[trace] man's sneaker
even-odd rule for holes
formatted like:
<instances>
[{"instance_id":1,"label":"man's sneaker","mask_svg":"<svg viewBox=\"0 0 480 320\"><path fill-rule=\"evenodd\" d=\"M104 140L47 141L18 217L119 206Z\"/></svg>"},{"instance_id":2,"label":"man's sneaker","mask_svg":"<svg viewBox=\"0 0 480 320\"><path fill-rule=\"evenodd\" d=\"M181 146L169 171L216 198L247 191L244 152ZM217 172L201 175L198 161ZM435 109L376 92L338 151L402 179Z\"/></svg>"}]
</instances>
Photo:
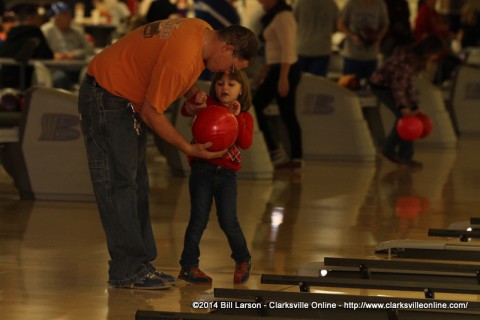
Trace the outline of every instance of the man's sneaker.
<instances>
[{"instance_id":1,"label":"man's sneaker","mask_svg":"<svg viewBox=\"0 0 480 320\"><path fill-rule=\"evenodd\" d=\"M164 273L160 271L157 270L152 273L159 278L167 284L173 285L176 283L176 279L175 277Z\"/></svg>"},{"instance_id":2,"label":"man's sneaker","mask_svg":"<svg viewBox=\"0 0 480 320\"><path fill-rule=\"evenodd\" d=\"M236 263L234 277L234 283L236 284L240 284L246 282L249 278L251 266L251 261L243 261L239 263Z\"/></svg>"},{"instance_id":3,"label":"man's sneaker","mask_svg":"<svg viewBox=\"0 0 480 320\"><path fill-rule=\"evenodd\" d=\"M137 289L150 290L155 290L166 289L171 288L171 285L165 282L154 274L152 273L148 273L148 274L141 278L131 285L126 287L127 288Z\"/></svg>"},{"instance_id":4,"label":"man's sneaker","mask_svg":"<svg viewBox=\"0 0 480 320\"><path fill-rule=\"evenodd\" d=\"M193 267L188 270L183 268L182 268L178 277L178 278L191 283L196 284L211 284L212 282L212 278L208 276L204 273L197 267Z\"/></svg>"}]
</instances>

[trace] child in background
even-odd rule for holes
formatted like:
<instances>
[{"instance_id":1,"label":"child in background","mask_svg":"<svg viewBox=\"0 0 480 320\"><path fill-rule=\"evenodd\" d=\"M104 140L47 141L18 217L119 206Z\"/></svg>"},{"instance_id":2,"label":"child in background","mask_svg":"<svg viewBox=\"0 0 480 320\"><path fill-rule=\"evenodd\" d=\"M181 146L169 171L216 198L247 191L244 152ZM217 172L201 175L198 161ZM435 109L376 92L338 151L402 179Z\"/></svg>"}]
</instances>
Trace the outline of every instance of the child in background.
<instances>
[{"instance_id":1,"label":"child in background","mask_svg":"<svg viewBox=\"0 0 480 320\"><path fill-rule=\"evenodd\" d=\"M251 106L251 95L248 77L244 71L239 71L228 74L217 73L213 75L209 96L200 91L190 99L189 103L185 103L182 108L182 114L186 116L195 116L199 111L194 105L222 105L229 109L237 118L239 131L237 140L233 146L229 148L224 157L207 160L194 158L190 159L191 167L191 172L189 180L189 188L191 200L191 208L190 219L185 233L184 246L180 261L181 269L179 278L194 284L211 284L212 279L199 269L199 258L200 254L199 243L208 221L213 202L215 200L218 220L221 228L226 235L232 252L231 257L235 262L234 283L238 284L246 282L249 277L251 265L251 258L244 235L238 221L236 211L237 178L236 173L241 167L241 158L239 148L247 149L252 145L253 129L253 118L247 111Z\"/></svg>"},{"instance_id":2,"label":"child in background","mask_svg":"<svg viewBox=\"0 0 480 320\"><path fill-rule=\"evenodd\" d=\"M429 36L409 46L400 47L395 50L393 54L372 76L370 80L371 92L395 115L395 121L383 147L382 153L384 157L396 164L412 167L422 167L420 162L413 160L414 150L413 141L407 141L402 139L398 134L396 130L397 123L403 116L418 112L417 98L413 86L413 79L421 73L426 67L428 62L435 58L442 50L444 47L443 41L437 36Z\"/></svg>"}]
</instances>

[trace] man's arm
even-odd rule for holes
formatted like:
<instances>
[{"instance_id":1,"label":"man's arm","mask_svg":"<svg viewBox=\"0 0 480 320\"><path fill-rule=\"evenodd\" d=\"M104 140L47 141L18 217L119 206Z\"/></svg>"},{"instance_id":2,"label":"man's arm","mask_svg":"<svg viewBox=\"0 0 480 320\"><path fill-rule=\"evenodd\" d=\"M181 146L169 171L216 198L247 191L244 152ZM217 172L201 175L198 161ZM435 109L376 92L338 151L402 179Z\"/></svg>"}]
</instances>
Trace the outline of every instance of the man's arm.
<instances>
[{"instance_id":1,"label":"man's arm","mask_svg":"<svg viewBox=\"0 0 480 320\"><path fill-rule=\"evenodd\" d=\"M228 150L224 150L216 152L211 152L206 149L211 146L211 142L204 144L191 144L185 140L185 138L176 130L163 113L158 113L156 109L147 102L145 102L141 111L141 118L153 131L157 135L164 140L177 148L187 155L195 157L208 159L220 157Z\"/></svg>"}]
</instances>

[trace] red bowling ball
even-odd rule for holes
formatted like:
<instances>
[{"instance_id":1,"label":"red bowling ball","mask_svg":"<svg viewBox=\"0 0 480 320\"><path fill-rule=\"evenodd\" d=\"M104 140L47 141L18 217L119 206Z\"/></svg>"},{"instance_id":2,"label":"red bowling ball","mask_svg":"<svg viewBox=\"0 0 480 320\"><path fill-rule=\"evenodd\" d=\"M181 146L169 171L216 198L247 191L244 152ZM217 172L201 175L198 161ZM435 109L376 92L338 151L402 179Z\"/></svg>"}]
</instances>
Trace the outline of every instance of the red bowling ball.
<instances>
[{"instance_id":1,"label":"red bowling ball","mask_svg":"<svg viewBox=\"0 0 480 320\"><path fill-rule=\"evenodd\" d=\"M423 124L421 120L417 117L413 115L409 115L405 116L398 121L396 129L399 136L404 140L409 141L413 141L419 139L423 132Z\"/></svg>"},{"instance_id":2,"label":"red bowling ball","mask_svg":"<svg viewBox=\"0 0 480 320\"><path fill-rule=\"evenodd\" d=\"M207 149L211 151L218 151L226 149L232 146L236 141L238 134L238 123L236 118L226 107L213 105L205 108L200 111L195 118L192 125L192 130L193 136L196 142L201 144L209 142L213 142L212 146Z\"/></svg>"},{"instance_id":3,"label":"red bowling ball","mask_svg":"<svg viewBox=\"0 0 480 320\"><path fill-rule=\"evenodd\" d=\"M422 122L423 126L423 130L421 135L420 138L424 138L428 136L431 132L433 127L432 122L429 116L423 113L419 113L415 116Z\"/></svg>"}]
</instances>

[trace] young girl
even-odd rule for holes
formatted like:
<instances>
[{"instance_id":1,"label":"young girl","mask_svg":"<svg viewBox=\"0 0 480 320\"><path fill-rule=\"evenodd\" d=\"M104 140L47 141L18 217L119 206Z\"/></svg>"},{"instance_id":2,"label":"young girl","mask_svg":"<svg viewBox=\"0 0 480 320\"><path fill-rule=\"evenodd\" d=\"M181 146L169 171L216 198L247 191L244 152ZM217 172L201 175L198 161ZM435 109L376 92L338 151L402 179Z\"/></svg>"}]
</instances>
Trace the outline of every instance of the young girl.
<instances>
[{"instance_id":1,"label":"young girl","mask_svg":"<svg viewBox=\"0 0 480 320\"><path fill-rule=\"evenodd\" d=\"M370 80L371 89L373 94L394 114L396 118L390 133L387 138L382 151L383 156L389 160L397 164L413 167L420 167L421 163L413 159L414 150L412 141L403 140L398 134L396 130L397 123L402 117L411 113L418 112L417 98L415 94L412 81L419 73L425 69L427 62L440 53L443 48L443 43L441 39L435 36L430 36L414 44L401 48L400 46L387 61L373 75Z\"/></svg>"},{"instance_id":2,"label":"young girl","mask_svg":"<svg viewBox=\"0 0 480 320\"><path fill-rule=\"evenodd\" d=\"M234 283L243 283L248 280L251 266L251 259L244 235L238 221L236 213L236 202L237 184L236 173L241 167L241 160L239 148L247 149L252 145L253 127L253 118L247 111L251 105L251 96L248 77L244 71L237 71L228 75L223 73L214 73L208 98L202 91L198 93L190 99L189 103L185 103L182 108L182 115L192 116L199 112L192 105L200 105L206 102L207 106L212 104L225 106L236 116L239 128L238 137L235 143L223 157L207 160L195 158L191 159L191 172L189 180L189 188L191 200L191 210L189 223L185 232L184 247L180 260L181 270L178 278L196 284L211 284L212 279L199 269L199 258L200 254L199 245L203 232L207 225L213 201L215 200L219 224L226 235L232 252L231 256L235 262Z\"/></svg>"}]
</instances>

